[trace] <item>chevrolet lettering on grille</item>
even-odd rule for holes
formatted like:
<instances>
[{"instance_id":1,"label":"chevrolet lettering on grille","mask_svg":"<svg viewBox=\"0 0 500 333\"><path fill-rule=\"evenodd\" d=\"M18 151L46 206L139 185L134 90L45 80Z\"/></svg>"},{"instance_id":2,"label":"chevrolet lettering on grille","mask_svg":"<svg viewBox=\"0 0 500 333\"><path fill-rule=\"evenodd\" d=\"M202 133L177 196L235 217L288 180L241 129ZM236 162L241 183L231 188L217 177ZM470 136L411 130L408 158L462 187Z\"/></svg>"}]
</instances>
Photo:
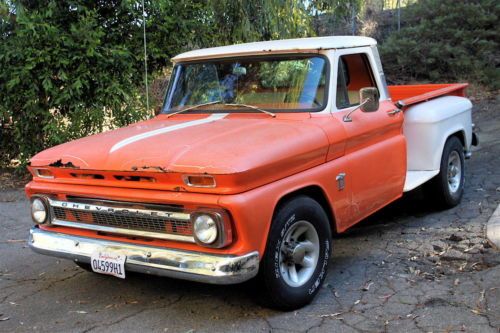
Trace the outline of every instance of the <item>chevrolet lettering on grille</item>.
<instances>
[{"instance_id":1,"label":"chevrolet lettering on grille","mask_svg":"<svg viewBox=\"0 0 500 333\"><path fill-rule=\"evenodd\" d=\"M51 206L64 208L68 208L80 210L84 210L101 212L122 214L141 215L157 217L168 217L166 218L174 217L175 213L169 212L157 211L147 210L118 208L106 207L94 205L76 203L64 202L59 202L50 200Z\"/></svg>"}]
</instances>

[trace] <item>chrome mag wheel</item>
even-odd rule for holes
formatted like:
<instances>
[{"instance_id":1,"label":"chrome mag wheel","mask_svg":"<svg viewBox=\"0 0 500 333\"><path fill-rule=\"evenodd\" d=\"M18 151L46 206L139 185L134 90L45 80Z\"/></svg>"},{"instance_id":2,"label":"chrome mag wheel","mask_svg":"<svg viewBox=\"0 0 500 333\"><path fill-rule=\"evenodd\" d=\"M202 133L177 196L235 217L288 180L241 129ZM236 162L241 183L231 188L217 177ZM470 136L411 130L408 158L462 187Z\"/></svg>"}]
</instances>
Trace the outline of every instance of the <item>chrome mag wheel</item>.
<instances>
[{"instance_id":1,"label":"chrome mag wheel","mask_svg":"<svg viewBox=\"0 0 500 333\"><path fill-rule=\"evenodd\" d=\"M462 174L462 169L461 160L458 152L454 150L449 154L448 161L447 175L448 185L450 193L456 193L459 189L461 184Z\"/></svg>"},{"instance_id":2,"label":"chrome mag wheel","mask_svg":"<svg viewBox=\"0 0 500 333\"><path fill-rule=\"evenodd\" d=\"M286 284L292 287L299 287L305 284L311 278L315 271L318 261L320 249L319 237L317 231L311 223L306 221L298 221L290 227L283 238L280 250L280 256L279 260L281 275Z\"/></svg>"}]
</instances>

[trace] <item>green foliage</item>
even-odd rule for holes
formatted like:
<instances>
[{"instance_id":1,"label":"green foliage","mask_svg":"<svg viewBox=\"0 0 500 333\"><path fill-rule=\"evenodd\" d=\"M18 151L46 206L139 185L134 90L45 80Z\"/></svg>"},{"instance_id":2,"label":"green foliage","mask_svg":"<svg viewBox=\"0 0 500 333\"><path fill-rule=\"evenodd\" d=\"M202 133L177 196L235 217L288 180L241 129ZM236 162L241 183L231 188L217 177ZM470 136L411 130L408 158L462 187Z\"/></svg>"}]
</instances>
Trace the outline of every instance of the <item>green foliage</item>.
<instances>
[{"instance_id":1,"label":"green foliage","mask_svg":"<svg viewBox=\"0 0 500 333\"><path fill-rule=\"evenodd\" d=\"M131 1L46 1L0 1L0 97L0 124L7 124L0 134L3 165L17 157L24 163L35 153L45 148L77 138L136 121L148 115L144 107L143 80L142 9L139 2ZM185 44L185 38L195 42L202 34L195 32L200 23L190 17L201 17L198 13L203 7L194 1L164 1L160 4L152 0L148 5L148 26L156 26L149 35L151 47L149 53L150 68L154 71L164 66L172 55L182 51Z\"/></svg>"},{"instance_id":2,"label":"green foliage","mask_svg":"<svg viewBox=\"0 0 500 333\"><path fill-rule=\"evenodd\" d=\"M500 13L500 2L493 0L470 0L466 1L444 0L421 0L415 4L408 7L404 13L405 17L410 23L399 32L392 34L380 48L383 64L389 79L394 78L407 78L437 82L469 80L496 89L500 88L500 57L499 53L500 27L498 20Z\"/></svg>"},{"instance_id":3,"label":"green foliage","mask_svg":"<svg viewBox=\"0 0 500 333\"><path fill-rule=\"evenodd\" d=\"M218 44L227 44L297 37L306 37L314 33L311 28L309 10L304 1L284 0L257 0L253 1L241 0L210 0L211 14L209 18L213 25L217 27L217 36Z\"/></svg>"}]
</instances>

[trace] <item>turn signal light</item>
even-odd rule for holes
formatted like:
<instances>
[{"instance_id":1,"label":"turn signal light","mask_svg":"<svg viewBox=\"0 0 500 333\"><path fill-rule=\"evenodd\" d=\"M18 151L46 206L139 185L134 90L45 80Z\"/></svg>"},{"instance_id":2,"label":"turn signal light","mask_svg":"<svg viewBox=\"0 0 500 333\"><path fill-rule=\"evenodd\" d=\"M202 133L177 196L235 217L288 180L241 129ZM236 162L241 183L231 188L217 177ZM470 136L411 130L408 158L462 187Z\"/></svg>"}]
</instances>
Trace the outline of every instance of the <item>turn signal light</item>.
<instances>
[{"instance_id":1,"label":"turn signal light","mask_svg":"<svg viewBox=\"0 0 500 333\"><path fill-rule=\"evenodd\" d=\"M211 188L212 188L216 187L216 183L214 177L210 175L184 175L183 178L185 184L192 187Z\"/></svg>"}]
</instances>

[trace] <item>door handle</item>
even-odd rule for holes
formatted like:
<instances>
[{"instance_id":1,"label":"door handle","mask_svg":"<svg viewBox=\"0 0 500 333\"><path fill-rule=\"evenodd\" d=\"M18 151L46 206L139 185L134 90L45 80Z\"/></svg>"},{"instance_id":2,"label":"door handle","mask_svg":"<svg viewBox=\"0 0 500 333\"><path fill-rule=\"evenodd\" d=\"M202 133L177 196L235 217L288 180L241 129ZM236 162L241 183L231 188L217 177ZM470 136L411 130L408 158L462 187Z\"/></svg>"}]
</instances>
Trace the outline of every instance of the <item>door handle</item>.
<instances>
[{"instance_id":1,"label":"door handle","mask_svg":"<svg viewBox=\"0 0 500 333\"><path fill-rule=\"evenodd\" d=\"M398 108L399 109L395 109L386 113L391 116L392 116L397 114L401 112L402 110Z\"/></svg>"}]
</instances>

